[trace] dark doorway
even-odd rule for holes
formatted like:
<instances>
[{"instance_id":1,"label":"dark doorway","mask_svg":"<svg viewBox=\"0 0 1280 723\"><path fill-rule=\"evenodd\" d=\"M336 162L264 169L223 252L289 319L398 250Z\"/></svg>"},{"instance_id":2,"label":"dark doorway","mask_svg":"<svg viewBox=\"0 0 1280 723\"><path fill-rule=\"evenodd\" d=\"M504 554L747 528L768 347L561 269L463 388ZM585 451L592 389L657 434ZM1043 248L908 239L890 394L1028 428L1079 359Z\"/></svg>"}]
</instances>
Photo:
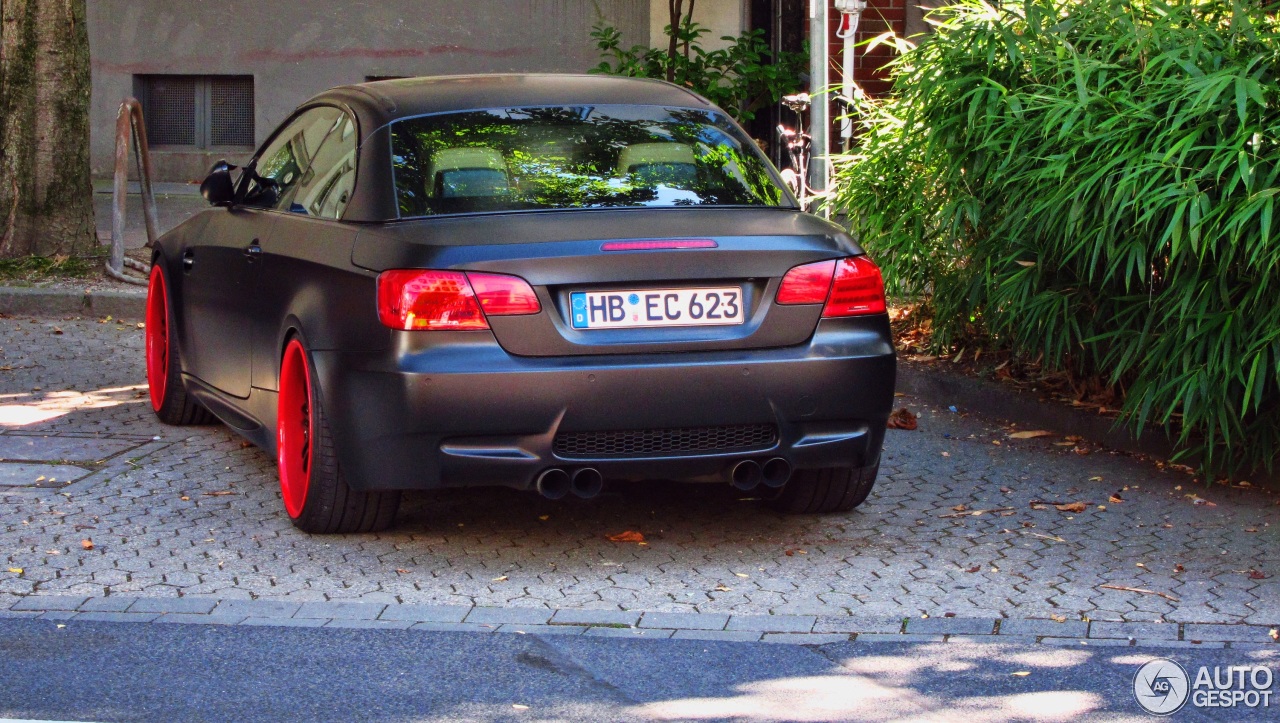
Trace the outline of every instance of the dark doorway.
<instances>
[{"instance_id":1,"label":"dark doorway","mask_svg":"<svg viewBox=\"0 0 1280 723\"><path fill-rule=\"evenodd\" d=\"M809 0L750 0L750 29L764 31L766 40L774 52L782 51L799 52L803 50L807 29ZM777 167L782 168L788 163L785 152L779 143L776 128L779 122L792 127L797 123L794 114L777 105L773 105L757 113L755 118L746 125L752 137L764 143L770 158ZM798 90L808 91L807 87Z\"/></svg>"}]
</instances>

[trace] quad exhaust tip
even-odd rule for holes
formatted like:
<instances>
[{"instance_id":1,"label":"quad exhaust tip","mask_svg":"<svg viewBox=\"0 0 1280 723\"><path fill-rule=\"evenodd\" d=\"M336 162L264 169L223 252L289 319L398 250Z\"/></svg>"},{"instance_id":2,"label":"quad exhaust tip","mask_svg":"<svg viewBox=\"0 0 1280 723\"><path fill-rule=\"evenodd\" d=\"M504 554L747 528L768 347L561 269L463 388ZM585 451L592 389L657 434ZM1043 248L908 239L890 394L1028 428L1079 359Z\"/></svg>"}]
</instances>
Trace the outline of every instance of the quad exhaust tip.
<instances>
[{"instance_id":1,"label":"quad exhaust tip","mask_svg":"<svg viewBox=\"0 0 1280 723\"><path fill-rule=\"evenodd\" d=\"M753 460L743 460L734 465L730 473L730 483L734 488L745 491L753 489L762 481L763 475L761 466Z\"/></svg>"},{"instance_id":2,"label":"quad exhaust tip","mask_svg":"<svg viewBox=\"0 0 1280 723\"><path fill-rule=\"evenodd\" d=\"M549 468L541 473L536 480L536 489L545 498L551 500L558 500L563 498L571 491L572 481L569 475L565 470L558 468Z\"/></svg>"},{"instance_id":3,"label":"quad exhaust tip","mask_svg":"<svg viewBox=\"0 0 1280 723\"><path fill-rule=\"evenodd\" d=\"M776 489L785 486L792 473L791 465L786 459L779 457L768 459L761 467L762 482L765 486Z\"/></svg>"},{"instance_id":4,"label":"quad exhaust tip","mask_svg":"<svg viewBox=\"0 0 1280 723\"><path fill-rule=\"evenodd\" d=\"M600 472L594 468L587 467L578 469L573 473L570 486L573 493L581 499L590 499L596 496L601 492L603 485L603 478Z\"/></svg>"}]
</instances>

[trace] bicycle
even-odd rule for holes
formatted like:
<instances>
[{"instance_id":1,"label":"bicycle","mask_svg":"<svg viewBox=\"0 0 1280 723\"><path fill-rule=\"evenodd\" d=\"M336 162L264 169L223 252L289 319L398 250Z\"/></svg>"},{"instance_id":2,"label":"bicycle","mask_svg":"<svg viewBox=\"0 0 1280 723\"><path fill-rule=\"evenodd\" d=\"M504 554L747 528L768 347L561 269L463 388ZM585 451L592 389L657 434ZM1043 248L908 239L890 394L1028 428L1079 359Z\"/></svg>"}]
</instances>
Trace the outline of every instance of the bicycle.
<instances>
[{"instance_id":1,"label":"bicycle","mask_svg":"<svg viewBox=\"0 0 1280 723\"><path fill-rule=\"evenodd\" d=\"M782 177L800 202L802 210L808 211L812 199L816 194L809 184L808 177L812 140L811 136L803 130L803 113L811 106L811 99L808 92L783 96L781 103L796 114L796 129L789 128L782 124L777 125L777 132L781 141L785 146L791 162L791 167L781 170Z\"/></svg>"}]
</instances>

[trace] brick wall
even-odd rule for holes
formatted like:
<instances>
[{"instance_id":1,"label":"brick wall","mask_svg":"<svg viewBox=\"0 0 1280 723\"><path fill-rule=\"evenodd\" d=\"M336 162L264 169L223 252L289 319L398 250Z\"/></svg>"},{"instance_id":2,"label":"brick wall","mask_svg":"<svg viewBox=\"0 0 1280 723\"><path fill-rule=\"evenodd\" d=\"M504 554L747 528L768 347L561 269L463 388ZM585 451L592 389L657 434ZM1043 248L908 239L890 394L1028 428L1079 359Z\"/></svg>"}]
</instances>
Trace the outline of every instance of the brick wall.
<instances>
[{"instance_id":1,"label":"brick wall","mask_svg":"<svg viewBox=\"0 0 1280 723\"><path fill-rule=\"evenodd\" d=\"M869 0L861 18L855 40L859 44L891 30L899 36L905 35L906 4L912 0ZM889 86L883 67L893 56L890 46L880 45L869 53L864 46L855 49L854 79L868 94L877 95L888 92ZM836 36L840 23L840 15L835 9L833 0L827 0L830 6L831 27L829 33L831 68L830 78L832 83L839 83L842 79L841 73L844 41Z\"/></svg>"}]
</instances>

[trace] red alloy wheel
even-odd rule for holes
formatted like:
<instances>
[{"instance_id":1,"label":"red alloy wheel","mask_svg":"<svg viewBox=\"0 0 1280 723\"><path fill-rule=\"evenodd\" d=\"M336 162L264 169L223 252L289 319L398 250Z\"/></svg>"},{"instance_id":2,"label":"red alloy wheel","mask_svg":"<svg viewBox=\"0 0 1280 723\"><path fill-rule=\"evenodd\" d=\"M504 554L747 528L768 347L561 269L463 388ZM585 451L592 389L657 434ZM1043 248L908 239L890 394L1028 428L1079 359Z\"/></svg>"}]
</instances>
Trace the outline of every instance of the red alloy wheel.
<instances>
[{"instance_id":1,"label":"red alloy wheel","mask_svg":"<svg viewBox=\"0 0 1280 723\"><path fill-rule=\"evenodd\" d=\"M151 403L153 410L159 412L164 403L169 371L168 317L167 310L167 291L160 265L152 266L149 282L145 318L145 339L146 373Z\"/></svg>"},{"instance_id":2,"label":"red alloy wheel","mask_svg":"<svg viewBox=\"0 0 1280 723\"><path fill-rule=\"evenodd\" d=\"M303 511L310 485L313 455L311 442L314 438L314 423L311 411L311 382L304 349L299 339L294 339L287 346L282 360L279 385L277 425L277 457L282 496L287 513L293 519L299 518Z\"/></svg>"}]
</instances>

